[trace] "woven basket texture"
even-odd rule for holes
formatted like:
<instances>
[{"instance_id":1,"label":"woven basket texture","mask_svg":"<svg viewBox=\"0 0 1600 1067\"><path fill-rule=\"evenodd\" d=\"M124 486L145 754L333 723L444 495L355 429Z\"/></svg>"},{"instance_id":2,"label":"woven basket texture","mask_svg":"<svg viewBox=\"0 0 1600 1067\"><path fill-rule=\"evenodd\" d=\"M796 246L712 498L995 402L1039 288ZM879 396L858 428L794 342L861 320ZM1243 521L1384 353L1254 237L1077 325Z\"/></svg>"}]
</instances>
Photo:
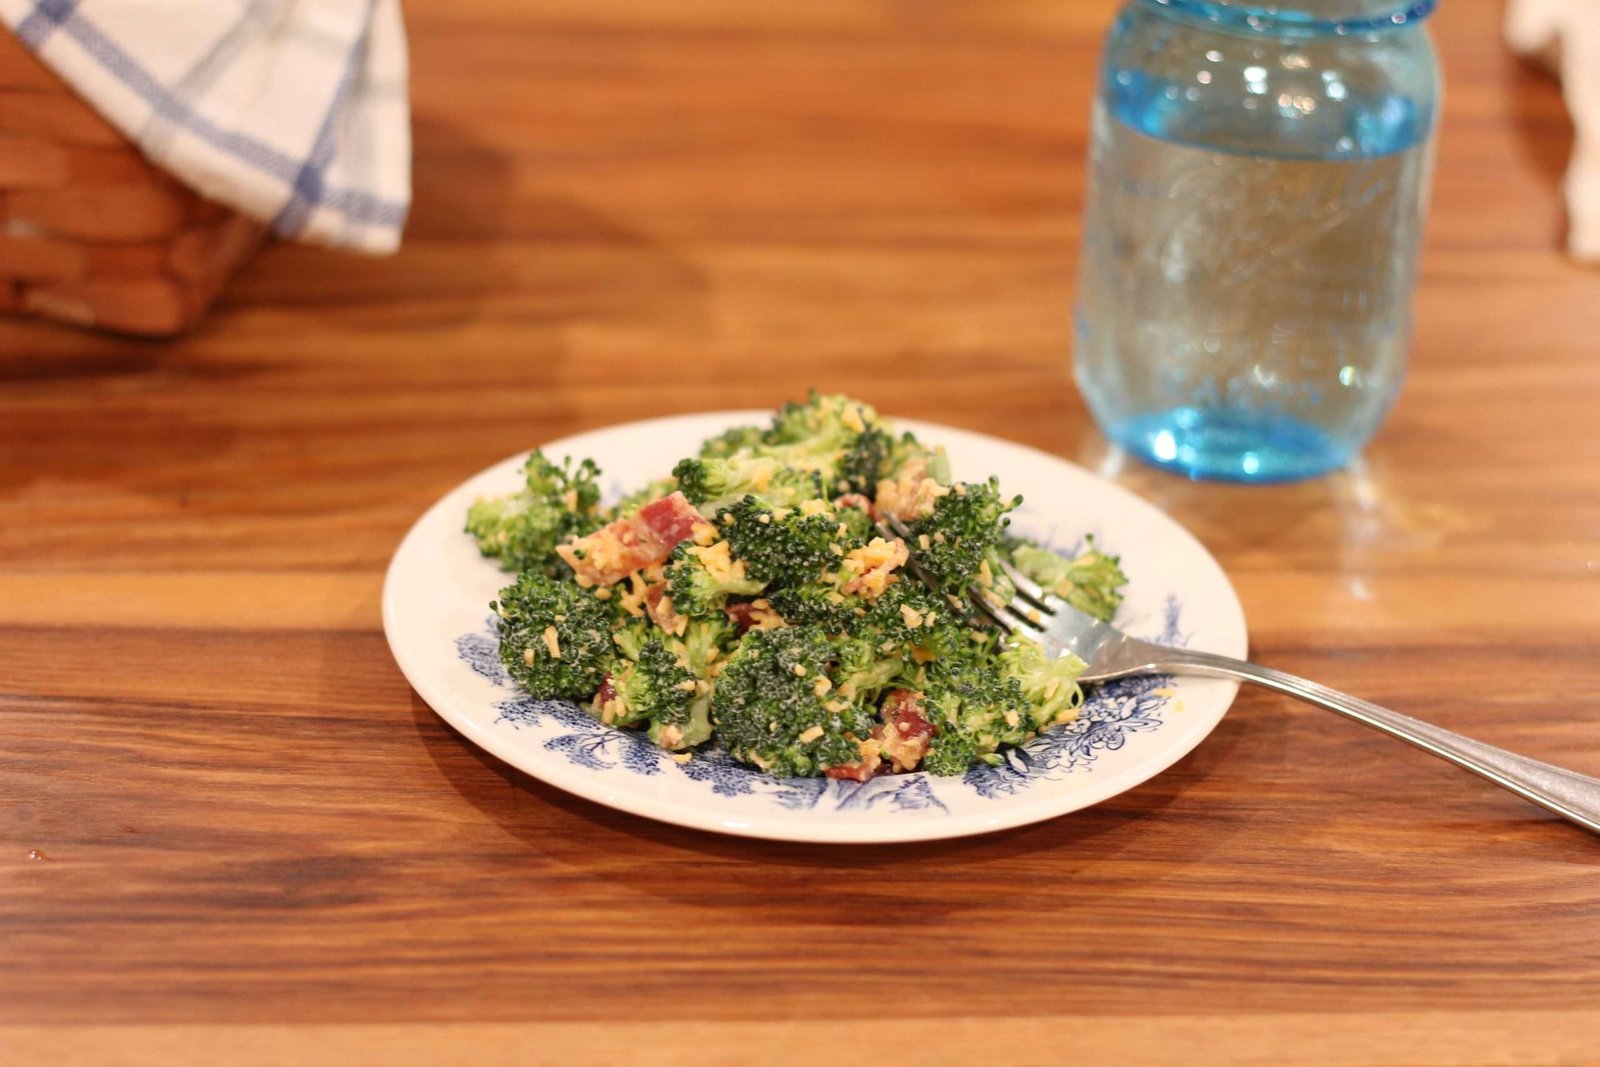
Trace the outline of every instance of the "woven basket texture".
<instances>
[{"instance_id":1,"label":"woven basket texture","mask_svg":"<svg viewBox=\"0 0 1600 1067\"><path fill-rule=\"evenodd\" d=\"M172 336L186 331L200 319L230 277L265 240L265 226L190 191L148 160L6 30L0 27L0 312L37 315L80 326L145 336Z\"/></svg>"}]
</instances>

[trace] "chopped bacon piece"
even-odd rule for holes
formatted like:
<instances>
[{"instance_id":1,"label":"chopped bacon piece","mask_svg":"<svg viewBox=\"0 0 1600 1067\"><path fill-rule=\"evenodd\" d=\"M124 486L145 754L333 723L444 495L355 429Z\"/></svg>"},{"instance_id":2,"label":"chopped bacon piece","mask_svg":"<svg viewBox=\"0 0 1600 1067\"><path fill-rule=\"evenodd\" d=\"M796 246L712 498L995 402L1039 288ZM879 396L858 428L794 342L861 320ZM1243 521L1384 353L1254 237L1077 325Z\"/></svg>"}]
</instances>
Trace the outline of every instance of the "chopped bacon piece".
<instances>
[{"instance_id":1,"label":"chopped bacon piece","mask_svg":"<svg viewBox=\"0 0 1600 1067\"><path fill-rule=\"evenodd\" d=\"M937 733L937 728L924 717L925 704L922 692L896 688L888 694L880 712L884 724L873 729L872 737L879 742L881 752L892 762L894 771L901 772L913 770L927 753L930 738Z\"/></svg>"},{"instance_id":2,"label":"chopped bacon piece","mask_svg":"<svg viewBox=\"0 0 1600 1067\"><path fill-rule=\"evenodd\" d=\"M925 738L934 735L938 729L922 715L926 707L924 693L897 687L888 694L880 712L886 724L893 726L904 736Z\"/></svg>"},{"instance_id":3,"label":"chopped bacon piece","mask_svg":"<svg viewBox=\"0 0 1600 1067\"><path fill-rule=\"evenodd\" d=\"M787 625L781 616L774 610L766 599L761 598L748 602L730 602L724 608L724 612L728 619L736 625L740 637L751 629L772 629Z\"/></svg>"},{"instance_id":4,"label":"chopped bacon piece","mask_svg":"<svg viewBox=\"0 0 1600 1067\"><path fill-rule=\"evenodd\" d=\"M729 620L735 624L738 633L741 637L756 624L755 616L757 611L751 603L746 602L728 603L724 611Z\"/></svg>"},{"instance_id":5,"label":"chopped bacon piece","mask_svg":"<svg viewBox=\"0 0 1600 1067\"><path fill-rule=\"evenodd\" d=\"M825 768L823 773L831 778L863 782L884 770L884 763L880 755L881 741L874 735L865 740L858 740L857 745L861 758Z\"/></svg>"},{"instance_id":6,"label":"chopped bacon piece","mask_svg":"<svg viewBox=\"0 0 1600 1067\"><path fill-rule=\"evenodd\" d=\"M587 536L557 547L557 552L572 568L580 584L610 586L642 568L665 561L678 543L691 537L697 523L702 521L697 511L679 491L644 505L636 514L615 521Z\"/></svg>"},{"instance_id":7,"label":"chopped bacon piece","mask_svg":"<svg viewBox=\"0 0 1600 1067\"><path fill-rule=\"evenodd\" d=\"M637 519L655 535L666 547L668 552L680 542L692 536L695 525L703 521L699 513L679 491L642 506L637 514Z\"/></svg>"},{"instance_id":8,"label":"chopped bacon piece","mask_svg":"<svg viewBox=\"0 0 1600 1067\"><path fill-rule=\"evenodd\" d=\"M644 596L646 610L650 617L663 631L680 636L687 630L687 617L680 615L675 611L671 598L665 595L666 586L665 582L657 582L646 589Z\"/></svg>"},{"instance_id":9,"label":"chopped bacon piece","mask_svg":"<svg viewBox=\"0 0 1600 1067\"><path fill-rule=\"evenodd\" d=\"M591 707L593 714L607 724L614 722L619 707L618 698L619 694L613 683L611 673L606 673L593 699Z\"/></svg>"},{"instance_id":10,"label":"chopped bacon piece","mask_svg":"<svg viewBox=\"0 0 1600 1067\"><path fill-rule=\"evenodd\" d=\"M833 501L836 508L854 508L865 511L875 523L880 517L871 499L863 494L854 492L842 494Z\"/></svg>"},{"instance_id":11,"label":"chopped bacon piece","mask_svg":"<svg viewBox=\"0 0 1600 1067\"><path fill-rule=\"evenodd\" d=\"M827 767L824 773L828 778L864 782L873 777L877 767L862 761L854 761Z\"/></svg>"}]
</instances>

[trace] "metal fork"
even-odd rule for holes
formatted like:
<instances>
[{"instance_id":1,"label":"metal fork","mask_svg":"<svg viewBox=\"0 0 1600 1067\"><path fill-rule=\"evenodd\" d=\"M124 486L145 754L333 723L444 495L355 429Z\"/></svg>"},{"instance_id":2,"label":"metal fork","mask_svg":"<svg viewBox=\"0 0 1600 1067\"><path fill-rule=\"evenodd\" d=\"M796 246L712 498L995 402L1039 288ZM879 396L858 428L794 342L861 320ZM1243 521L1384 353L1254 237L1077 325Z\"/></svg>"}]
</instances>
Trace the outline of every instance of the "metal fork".
<instances>
[{"instance_id":1,"label":"metal fork","mask_svg":"<svg viewBox=\"0 0 1600 1067\"><path fill-rule=\"evenodd\" d=\"M1159 645L1136 639L1047 592L1007 562L1001 564L1019 594L1008 604L975 586L968 591L971 604L985 617L1009 633L1023 635L1040 642L1051 655L1075 654L1088 665L1080 680L1084 684L1146 674L1186 674L1251 682L1330 710L1404 741L1478 775L1590 831L1600 834L1600 780L1503 750L1285 672L1217 654ZM913 545L909 530L898 520L890 518L879 523L880 531ZM919 578L938 588L915 562L914 549L910 565Z\"/></svg>"}]
</instances>

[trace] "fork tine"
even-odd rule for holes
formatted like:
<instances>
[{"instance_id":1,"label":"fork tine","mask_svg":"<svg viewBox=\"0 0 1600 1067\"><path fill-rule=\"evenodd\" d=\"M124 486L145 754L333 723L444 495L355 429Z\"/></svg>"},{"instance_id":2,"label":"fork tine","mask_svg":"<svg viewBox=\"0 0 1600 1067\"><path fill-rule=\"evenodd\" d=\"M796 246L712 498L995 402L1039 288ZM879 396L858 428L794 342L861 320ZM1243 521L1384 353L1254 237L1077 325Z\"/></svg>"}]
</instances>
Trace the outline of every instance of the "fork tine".
<instances>
[{"instance_id":1,"label":"fork tine","mask_svg":"<svg viewBox=\"0 0 1600 1067\"><path fill-rule=\"evenodd\" d=\"M1003 608L998 608L981 598L974 596L971 601L971 605L987 620L998 626L1010 634L1016 634L1020 624Z\"/></svg>"},{"instance_id":2,"label":"fork tine","mask_svg":"<svg viewBox=\"0 0 1600 1067\"><path fill-rule=\"evenodd\" d=\"M886 529L895 536L904 539L910 539L911 532L904 522L896 516L891 515L879 520L879 529Z\"/></svg>"},{"instance_id":3,"label":"fork tine","mask_svg":"<svg viewBox=\"0 0 1600 1067\"><path fill-rule=\"evenodd\" d=\"M1042 632L1043 628L1035 621L1017 612L1010 606L999 602L991 597L979 587L974 585L968 588L970 603L982 613L993 620L1009 633L1016 634L1020 631L1030 634Z\"/></svg>"},{"instance_id":4,"label":"fork tine","mask_svg":"<svg viewBox=\"0 0 1600 1067\"><path fill-rule=\"evenodd\" d=\"M1040 616L1041 612L1054 614L1054 610L1046 600L1046 594L1027 578L1002 561L1008 575L1018 582L1019 592L1024 582L1031 589L1037 591L1033 596L1022 595L1020 602L1004 603L975 584L968 589L968 605L1009 633L1042 633L1046 627ZM910 542L911 530L895 515L879 519L876 525L880 533ZM908 566L921 582L937 592L940 584L918 563L914 554L908 559ZM958 598L950 597L953 604L959 604Z\"/></svg>"},{"instance_id":5,"label":"fork tine","mask_svg":"<svg viewBox=\"0 0 1600 1067\"><path fill-rule=\"evenodd\" d=\"M1008 561L1002 557L999 562L1003 572L1016 588L1020 598L1030 607L1052 615L1059 610L1059 602L1049 593L1039 586Z\"/></svg>"},{"instance_id":6,"label":"fork tine","mask_svg":"<svg viewBox=\"0 0 1600 1067\"><path fill-rule=\"evenodd\" d=\"M878 532L887 538L903 540L909 549L913 541L913 536L909 528L898 518L890 516L877 519L875 525Z\"/></svg>"},{"instance_id":7,"label":"fork tine","mask_svg":"<svg viewBox=\"0 0 1600 1067\"><path fill-rule=\"evenodd\" d=\"M876 526L880 533L892 539L896 538L906 542L910 541L911 533L901 520L892 516L878 519ZM922 566L914 554L909 554L907 565L921 582L936 593L940 591L940 583ZM959 603L959 598L950 598L954 606Z\"/></svg>"},{"instance_id":8,"label":"fork tine","mask_svg":"<svg viewBox=\"0 0 1600 1067\"><path fill-rule=\"evenodd\" d=\"M1001 557L999 561L1002 571L1011 581L1028 608L1051 614L1057 613L1059 601L1029 578L1008 561ZM899 518L890 516L878 523L880 531L894 534L904 540L910 541L911 532Z\"/></svg>"}]
</instances>

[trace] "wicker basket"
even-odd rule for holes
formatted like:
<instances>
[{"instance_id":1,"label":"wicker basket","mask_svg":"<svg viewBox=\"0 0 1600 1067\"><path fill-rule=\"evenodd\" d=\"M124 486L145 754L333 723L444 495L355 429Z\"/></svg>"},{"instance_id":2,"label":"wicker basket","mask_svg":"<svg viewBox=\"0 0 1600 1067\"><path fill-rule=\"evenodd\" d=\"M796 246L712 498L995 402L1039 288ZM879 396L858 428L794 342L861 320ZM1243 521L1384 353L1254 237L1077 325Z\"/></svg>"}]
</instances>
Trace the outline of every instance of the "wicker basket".
<instances>
[{"instance_id":1,"label":"wicker basket","mask_svg":"<svg viewBox=\"0 0 1600 1067\"><path fill-rule=\"evenodd\" d=\"M169 336L183 332L199 319L225 282L263 242L265 226L191 192L146 160L129 140L98 115L4 29L0 27L0 312L40 315L72 324L146 336Z\"/></svg>"}]
</instances>

